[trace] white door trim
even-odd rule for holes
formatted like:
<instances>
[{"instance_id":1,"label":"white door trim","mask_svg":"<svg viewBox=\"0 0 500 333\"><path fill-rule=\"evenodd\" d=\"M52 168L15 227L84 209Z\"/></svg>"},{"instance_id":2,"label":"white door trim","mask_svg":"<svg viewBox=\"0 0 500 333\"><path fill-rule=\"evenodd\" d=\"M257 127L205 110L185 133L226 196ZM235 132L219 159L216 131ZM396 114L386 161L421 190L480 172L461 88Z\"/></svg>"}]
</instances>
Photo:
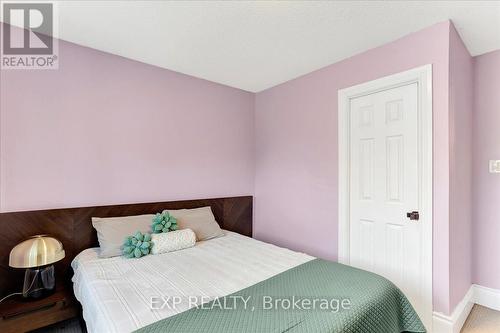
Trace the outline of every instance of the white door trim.
<instances>
[{"instance_id":1,"label":"white door trim","mask_svg":"<svg viewBox=\"0 0 500 333\"><path fill-rule=\"evenodd\" d=\"M420 164L419 171L420 184L422 184L422 190L419 194L420 212L420 221L424 224L422 235L421 269L424 289L423 301L426 306L425 318L421 318L430 332L432 328L432 256L433 194L432 190L433 164L432 101L432 65L427 65L340 90L338 92L338 138L339 160L338 180L339 184L338 213L338 261L345 264L350 264L350 246L349 241L350 237L349 212L350 201L349 174L350 129L349 116L350 100L355 98L413 83L417 83L418 89L418 151Z\"/></svg>"}]
</instances>

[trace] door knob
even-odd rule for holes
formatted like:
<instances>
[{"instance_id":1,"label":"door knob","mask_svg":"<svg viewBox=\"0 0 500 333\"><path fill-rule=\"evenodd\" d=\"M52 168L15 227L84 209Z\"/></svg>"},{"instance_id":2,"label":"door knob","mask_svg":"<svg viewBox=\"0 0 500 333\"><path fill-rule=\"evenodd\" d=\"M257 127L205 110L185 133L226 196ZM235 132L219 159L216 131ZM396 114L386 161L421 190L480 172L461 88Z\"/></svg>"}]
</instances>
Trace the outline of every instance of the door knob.
<instances>
[{"instance_id":1,"label":"door knob","mask_svg":"<svg viewBox=\"0 0 500 333\"><path fill-rule=\"evenodd\" d=\"M411 211L413 212L408 212L407 214L407 218L409 218L411 220L417 220L415 221L419 220L419 212L417 211Z\"/></svg>"}]
</instances>

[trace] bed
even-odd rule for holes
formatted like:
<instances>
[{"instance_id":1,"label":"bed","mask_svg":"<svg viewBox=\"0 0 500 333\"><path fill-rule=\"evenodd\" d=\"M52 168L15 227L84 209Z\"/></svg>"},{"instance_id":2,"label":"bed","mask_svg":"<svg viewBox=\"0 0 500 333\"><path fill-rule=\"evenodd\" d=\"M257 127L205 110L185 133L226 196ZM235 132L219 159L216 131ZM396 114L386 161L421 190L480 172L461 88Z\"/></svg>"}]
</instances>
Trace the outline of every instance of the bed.
<instances>
[{"instance_id":1,"label":"bed","mask_svg":"<svg viewBox=\"0 0 500 333\"><path fill-rule=\"evenodd\" d=\"M388 281L375 275L342 265L320 261L313 257L252 239L226 230L223 237L196 243L194 247L170 253L148 256L138 259L126 259L122 257L98 259L98 248L85 249L71 262L75 273L73 278L75 295L82 305L84 318L89 332L130 332L138 330L148 332L312 332L425 332L420 321L404 296ZM238 293L258 299L252 306L260 305L264 295L274 294L275 298L301 296L310 299L328 296L340 301L347 300L354 303L350 309L334 313L335 308L293 309L278 306L269 310L244 308L242 301L240 310L231 302L224 310L219 307L201 308L203 304ZM326 267L335 267L330 279L326 274L325 284L335 286L324 294L322 289L312 288L313 292L305 295L300 292L300 285L314 284L313 279L322 275L315 271L311 278L310 270L322 270ZM289 284L289 274L302 267L303 278L298 287L292 283L289 291L278 287ZM347 285L355 286L366 281L370 282L370 291L356 287L349 292ZM256 293L247 293L256 286L262 288Z\"/></svg>"}]
</instances>

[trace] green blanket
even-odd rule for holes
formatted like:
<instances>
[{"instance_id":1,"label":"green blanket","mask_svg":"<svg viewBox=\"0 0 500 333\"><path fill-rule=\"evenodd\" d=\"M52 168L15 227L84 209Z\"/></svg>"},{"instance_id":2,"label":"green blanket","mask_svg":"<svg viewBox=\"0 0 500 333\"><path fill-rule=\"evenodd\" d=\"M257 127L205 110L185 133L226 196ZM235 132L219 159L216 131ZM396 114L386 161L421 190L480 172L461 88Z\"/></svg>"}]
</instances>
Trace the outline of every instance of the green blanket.
<instances>
[{"instance_id":1,"label":"green blanket","mask_svg":"<svg viewBox=\"0 0 500 333\"><path fill-rule=\"evenodd\" d=\"M228 296L223 297L154 323L136 332L158 333L163 332L188 333L229 332L234 333L253 332L330 332L375 333L427 332L408 300L398 288L386 279L374 274L348 266L319 259L315 259Z\"/></svg>"}]
</instances>

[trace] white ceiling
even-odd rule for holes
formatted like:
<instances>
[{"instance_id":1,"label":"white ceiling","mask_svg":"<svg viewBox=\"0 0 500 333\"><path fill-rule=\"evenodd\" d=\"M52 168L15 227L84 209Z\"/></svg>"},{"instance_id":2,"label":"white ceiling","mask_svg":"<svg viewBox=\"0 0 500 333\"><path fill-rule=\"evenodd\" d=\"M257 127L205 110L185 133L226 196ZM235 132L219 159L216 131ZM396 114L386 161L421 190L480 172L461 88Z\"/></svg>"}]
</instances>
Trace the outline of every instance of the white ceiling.
<instances>
[{"instance_id":1,"label":"white ceiling","mask_svg":"<svg viewBox=\"0 0 500 333\"><path fill-rule=\"evenodd\" d=\"M205 79L254 92L260 91L367 50L381 45L428 26L448 19L452 20L472 55L482 54L500 48L500 1L244 1L59 1L59 37L65 40Z\"/></svg>"}]
</instances>

